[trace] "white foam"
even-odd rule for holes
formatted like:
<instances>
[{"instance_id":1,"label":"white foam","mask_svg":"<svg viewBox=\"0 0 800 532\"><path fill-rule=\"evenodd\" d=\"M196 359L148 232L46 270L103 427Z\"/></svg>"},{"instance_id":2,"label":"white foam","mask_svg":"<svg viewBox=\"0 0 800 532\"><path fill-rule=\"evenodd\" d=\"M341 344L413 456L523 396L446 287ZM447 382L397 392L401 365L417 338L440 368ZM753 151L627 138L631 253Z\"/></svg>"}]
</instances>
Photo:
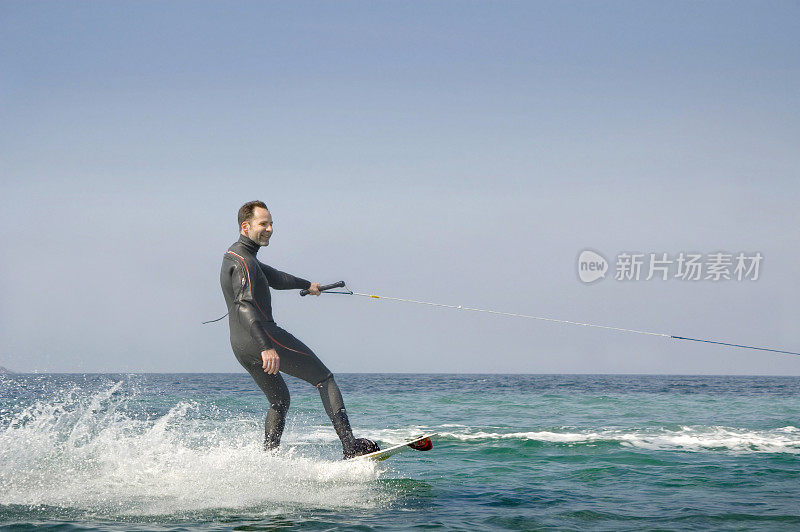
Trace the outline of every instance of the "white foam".
<instances>
[{"instance_id":1,"label":"white foam","mask_svg":"<svg viewBox=\"0 0 800 532\"><path fill-rule=\"evenodd\" d=\"M605 441L617 442L624 446L660 450L706 451L717 450L730 452L785 453L800 454L800 428L790 426L766 430L756 430L717 426L683 426L676 430L653 428L586 430L566 429L562 431L498 432L474 431L439 431L440 436L447 437L463 441L498 440L527 440L556 443L578 444Z\"/></svg>"},{"instance_id":2,"label":"white foam","mask_svg":"<svg viewBox=\"0 0 800 532\"><path fill-rule=\"evenodd\" d=\"M625 446L657 450L707 451L713 450L742 453L754 452L761 453L785 453L800 454L800 428L791 426L765 430L757 430L719 426L683 426L678 429L652 428L630 428L580 429L566 427L560 430L508 432L477 430L459 424L444 424L439 426L409 426L400 428L368 431L360 434L388 445L402 443L422 434L434 432L444 438L450 438L461 441L525 440L564 444L580 444L598 442L615 442ZM335 435L329 430L319 429L314 432L302 435L305 440L324 442L335 440Z\"/></svg>"},{"instance_id":3,"label":"white foam","mask_svg":"<svg viewBox=\"0 0 800 532\"><path fill-rule=\"evenodd\" d=\"M75 389L47 402L41 401L16 414L0 433L0 504L43 505L83 509L96 513L158 515L226 508L266 515L280 512L288 507L308 507L333 509L375 507L392 498L374 482L382 472L374 463L366 461L345 461L315 456L313 447L303 449L290 443L277 453L264 453L259 446L260 420L227 417L192 402L181 402L160 417L132 416L121 407L131 398L118 393L121 384L117 383L91 395ZM332 429L328 429L330 439L336 438Z\"/></svg>"}]
</instances>

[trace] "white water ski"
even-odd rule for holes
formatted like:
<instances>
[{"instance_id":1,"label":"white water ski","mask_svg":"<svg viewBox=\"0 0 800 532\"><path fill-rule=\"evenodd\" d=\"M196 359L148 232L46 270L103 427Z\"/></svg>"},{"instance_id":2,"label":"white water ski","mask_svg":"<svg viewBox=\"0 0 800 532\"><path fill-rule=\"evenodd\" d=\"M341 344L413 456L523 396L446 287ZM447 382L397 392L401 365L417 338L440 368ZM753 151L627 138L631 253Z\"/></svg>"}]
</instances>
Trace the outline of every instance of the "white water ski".
<instances>
[{"instance_id":1,"label":"white water ski","mask_svg":"<svg viewBox=\"0 0 800 532\"><path fill-rule=\"evenodd\" d=\"M353 458L356 459L364 459L376 461L382 461L396 454L409 449L424 451L430 450L433 447L431 439L437 435L436 433L431 433L378 451Z\"/></svg>"}]
</instances>

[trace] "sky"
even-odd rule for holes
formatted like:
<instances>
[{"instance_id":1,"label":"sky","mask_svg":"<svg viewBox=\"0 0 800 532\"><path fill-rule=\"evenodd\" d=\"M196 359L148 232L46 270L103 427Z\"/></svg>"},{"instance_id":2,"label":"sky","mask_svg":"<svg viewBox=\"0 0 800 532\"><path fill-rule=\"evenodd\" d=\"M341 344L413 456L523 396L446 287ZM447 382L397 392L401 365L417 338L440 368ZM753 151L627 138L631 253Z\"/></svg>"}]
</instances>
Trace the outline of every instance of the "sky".
<instances>
[{"instance_id":1,"label":"sky","mask_svg":"<svg viewBox=\"0 0 800 532\"><path fill-rule=\"evenodd\" d=\"M52 2L0 1L0 365L21 372L242 372L230 349L227 321L200 325L226 312L218 282L222 253L237 239L236 212L242 202L265 200L275 219L274 237L258 258L278 269L322 283L344 280L354 291L800 352L800 233L800 4L793 2L348 2ZM272 292L276 321L311 347L333 372L749 374L800 375L800 357L639 334L342 295L300 298L296 292ZM762 256L757 279L688 280L670 275L647 280L647 262L640 279L615 279L620 254L651 256L676 260L680 253L701 255ZM578 257L584 249L599 253L609 264L605 278L586 284L578 276Z\"/></svg>"}]
</instances>

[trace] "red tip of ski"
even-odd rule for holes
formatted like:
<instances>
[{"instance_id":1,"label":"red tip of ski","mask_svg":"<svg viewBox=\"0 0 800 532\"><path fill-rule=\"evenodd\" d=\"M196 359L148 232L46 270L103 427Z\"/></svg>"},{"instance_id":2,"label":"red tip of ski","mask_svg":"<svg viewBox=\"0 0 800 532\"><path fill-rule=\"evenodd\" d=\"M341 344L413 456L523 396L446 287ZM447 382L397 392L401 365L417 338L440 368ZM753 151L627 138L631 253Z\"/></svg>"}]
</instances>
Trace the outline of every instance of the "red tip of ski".
<instances>
[{"instance_id":1,"label":"red tip of ski","mask_svg":"<svg viewBox=\"0 0 800 532\"><path fill-rule=\"evenodd\" d=\"M431 450L433 446L430 438L424 438L424 439L414 442L406 444L413 449L421 451L426 451Z\"/></svg>"}]
</instances>

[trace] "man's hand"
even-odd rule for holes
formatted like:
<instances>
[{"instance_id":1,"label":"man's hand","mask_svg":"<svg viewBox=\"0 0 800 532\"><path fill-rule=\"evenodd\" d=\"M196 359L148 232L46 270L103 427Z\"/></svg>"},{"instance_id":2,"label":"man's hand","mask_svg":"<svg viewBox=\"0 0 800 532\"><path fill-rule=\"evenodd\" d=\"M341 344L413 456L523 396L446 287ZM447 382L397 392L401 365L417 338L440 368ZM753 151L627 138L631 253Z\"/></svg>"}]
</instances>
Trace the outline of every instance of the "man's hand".
<instances>
[{"instance_id":1,"label":"man's hand","mask_svg":"<svg viewBox=\"0 0 800 532\"><path fill-rule=\"evenodd\" d=\"M261 352L262 362L262 367L267 374L277 374L279 370L280 359L275 349L269 349Z\"/></svg>"},{"instance_id":2,"label":"man's hand","mask_svg":"<svg viewBox=\"0 0 800 532\"><path fill-rule=\"evenodd\" d=\"M309 289L308 290L309 294L317 296L319 296L321 292L320 289L320 283L311 283L311 285Z\"/></svg>"}]
</instances>

